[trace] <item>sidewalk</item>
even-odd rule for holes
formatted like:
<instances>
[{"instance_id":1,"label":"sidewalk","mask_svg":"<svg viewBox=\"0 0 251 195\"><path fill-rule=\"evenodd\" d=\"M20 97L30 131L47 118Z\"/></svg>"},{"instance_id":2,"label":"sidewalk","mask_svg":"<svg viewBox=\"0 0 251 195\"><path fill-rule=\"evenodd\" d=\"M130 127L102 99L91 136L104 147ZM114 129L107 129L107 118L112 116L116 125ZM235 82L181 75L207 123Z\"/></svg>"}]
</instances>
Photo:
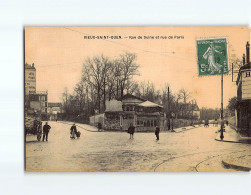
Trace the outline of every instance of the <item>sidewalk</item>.
<instances>
[{"instance_id":1,"label":"sidewalk","mask_svg":"<svg viewBox=\"0 0 251 195\"><path fill-rule=\"evenodd\" d=\"M222 158L222 164L224 168L229 169L234 169L240 171L250 171L251 169L251 150L248 150L241 154L236 154ZM242 137L233 129L229 126L226 126L225 128L225 132L223 132L224 137L222 141L220 138L220 132L216 132L216 136L215 140L218 141L234 143L251 144L251 137Z\"/></svg>"},{"instance_id":2,"label":"sidewalk","mask_svg":"<svg viewBox=\"0 0 251 195\"><path fill-rule=\"evenodd\" d=\"M251 144L251 137L242 137L233 129L229 126L225 126L225 132L223 132L224 137L222 141L220 137L220 132L216 132L216 136L215 140L218 141L229 142L238 143ZM220 127L219 125L219 129L220 131Z\"/></svg>"},{"instance_id":3,"label":"sidewalk","mask_svg":"<svg viewBox=\"0 0 251 195\"><path fill-rule=\"evenodd\" d=\"M246 152L241 154L235 155L233 155L226 157L222 160L222 164L224 168L229 169L234 169L240 171L250 171L251 169L251 153L250 151L246 151Z\"/></svg>"},{"instance_id":4,"label":"sidewalk","mask_svg":"<svg viewBox=\"0 0 251 195\"><path fill-rule=\"evenodd\" d=\"M184 127L176 128L174 130L175 133L179 133L189 130L191 130L200 126L201 125L195 125L193 126L188 126Z\"/></svg>"}]
</instances>

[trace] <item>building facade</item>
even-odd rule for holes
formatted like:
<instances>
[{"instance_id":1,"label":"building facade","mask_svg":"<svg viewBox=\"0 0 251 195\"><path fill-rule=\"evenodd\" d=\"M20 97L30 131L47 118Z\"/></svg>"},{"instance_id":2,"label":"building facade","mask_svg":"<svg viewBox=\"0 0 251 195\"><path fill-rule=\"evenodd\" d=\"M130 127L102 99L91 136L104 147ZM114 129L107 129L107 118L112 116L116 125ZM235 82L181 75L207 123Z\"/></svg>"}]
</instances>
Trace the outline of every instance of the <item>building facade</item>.
<instances>
[{"instance_id":1,"label":"building facade","mask_svg":"<svg viewBox=\"0 0 251 195\"><path fill-rule=\"evenodd\" d=\"M106 109L105 113L95 116L95 120L94 120L94 116L90 117L90 121L98 121L102 124L103 129L112 130L122 130L126 131L130 125L134 126L136 131L154 131L157 125L163 130L166 125L166 117L163 111L163 107L159 105L132 95L130 94L125 94L121 99L117 100L106 101Z\"/></svg>"},{"instance_id":2,"label":"building facade","mask_svg":"<svg viewBox=\"0 0 251 195\"><path fill-rule=\"evenodd\" d=\"M250 46L248 42L247 41L246 48L246 60L245 58L245 54L243 60L243 65L239 70L237 79L236 83L237 87L237 103L236 116L237 128L240 133L246 136L251 136L251 114L250 116L251 108L251 73L250 52Z\"/></svg>"},{"instance_id":3,"label":"building facade","mask_svg":"<svg viewBox=\"0 0 251 195\"><path fill-rule=\"evenodd\" d=\"M36 69L33 62L32 66L26 63L25 66L25 95L27 95L36 93Z\"/></svg>"},{"instance_id":4,"label":"building facade","mask_svg":"<svg viewBox=\"0 0 251 195\"><path fill-rule=\"evenodd\" d=\"M48 92L46 91L40 91L42 92L37 92L34 94L29 94L29 99L28 112L33 113L47 114L48 104Z\"/></svg>"}]
</instances>

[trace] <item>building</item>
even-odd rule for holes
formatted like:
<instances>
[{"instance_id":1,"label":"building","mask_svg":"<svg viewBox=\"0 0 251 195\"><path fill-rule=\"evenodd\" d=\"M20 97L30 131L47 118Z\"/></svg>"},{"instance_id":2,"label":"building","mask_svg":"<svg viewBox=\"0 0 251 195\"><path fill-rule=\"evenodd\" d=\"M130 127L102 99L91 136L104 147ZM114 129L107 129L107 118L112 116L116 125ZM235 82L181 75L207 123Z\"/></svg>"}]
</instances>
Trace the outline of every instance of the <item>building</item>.
<instances>
[{"instance_id":1,"label":"building","mask_svg":"<svg viewBox=\"0 0 251 195\"><path fill-rule=\"evenodd\" d=\"M31 113L47 114L48 102L48 92L46 91L40 91L42 92L37 92L33 94L29 94L29 99L28 112Z\"/></svg>"},{"instance_id":2,"label":"building","mask_svg":"<svg viewBox=\"0 0 251 195\"><path fill-rule=\"evenodd\" d=\"M25 66L25 95L27 95L36 93L36 69L33 62L32 66L26 63Z\"/></svg>"},{"instance_id":3,"label":"building","mask_svg":"<svg viewBox=\"0 0 251 195\"><path fill-rule=\"evenodd\" d=\"M246 48L246 58L245 60L245 55L243 55L243 66L240 67L237 78L236 82L237 88L237 103L236 116L237 128L240 133L247 136L251 136L251 118L250 114L251 110L251 73L250 52L250 46L248 42L247 41Z\"/></svg>"},{"instance_id":4,"label":"building","mask_svg":"<svg viewBox=\"0 0 251 195\"><path fill-rule=\"evenodd\" d=\"M47 109L47 114L49 115L49 119L52 120L57 120L58 118L58 114L62 113L62 103L50 103L49 101Z\"/></svg>"},{"instance_id":5,"label":"building","mask_svg":"<svg viewBox=\"0 0 251 195\"><path fill-rule=\"evenodd\" d=\"M166 125L166 117L163 111L163 107L159 105L154 103L129 94L127 94L118 100L114 100L106 101L106 109L104 113L90 117L90 122L92 125L98 122L102 124L103 129L116 130L127 130L131 124L135 126L136 131L154 131L157 125L163 130Z\"/></svg>"},{"instance_id":6,"label":"building","mask_svg":"<svg viewBox=\"0 0 251 195\"><path fill-rule=\"evenodd\" d=\"M36 69L33 62L30 66L30 64L25 63L25 98L24 96L25 103L24 101L25 113L28 114L33 114L35 113L40 114L47 115L48 99L48 92L46 91L40 91L40 92L36 90Z\"/></svg>"}]
</instances>

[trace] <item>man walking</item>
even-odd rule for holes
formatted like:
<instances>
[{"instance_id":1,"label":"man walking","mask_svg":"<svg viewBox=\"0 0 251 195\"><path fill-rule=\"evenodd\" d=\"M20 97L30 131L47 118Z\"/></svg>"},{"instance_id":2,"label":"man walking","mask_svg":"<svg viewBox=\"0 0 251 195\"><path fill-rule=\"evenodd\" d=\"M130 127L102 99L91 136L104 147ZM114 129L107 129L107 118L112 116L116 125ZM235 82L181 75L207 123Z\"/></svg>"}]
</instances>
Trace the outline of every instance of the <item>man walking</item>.
<instances>
[{"instance_id":1,"label":"man walking","mask_svg":"<svg viewBox=\"0 0 251 195\"><path fill-rule=\"evenodd\" d=\"M156 127L155 134L157 139L155 140L159 140L159 135L160 129L157 125Z\"/></svg>"},{"instance_id":2,"label":"man walking","mask_svg":"<svg viewBox=\"0 0 251 195\"><path fill-rule=\"evenodd\" d=\"M46 122L46 123L43 127L43 142L46 136L46 141L48 141L48 134L51 128L48 124L48 122Z\"/></svg>"}]
</instances>

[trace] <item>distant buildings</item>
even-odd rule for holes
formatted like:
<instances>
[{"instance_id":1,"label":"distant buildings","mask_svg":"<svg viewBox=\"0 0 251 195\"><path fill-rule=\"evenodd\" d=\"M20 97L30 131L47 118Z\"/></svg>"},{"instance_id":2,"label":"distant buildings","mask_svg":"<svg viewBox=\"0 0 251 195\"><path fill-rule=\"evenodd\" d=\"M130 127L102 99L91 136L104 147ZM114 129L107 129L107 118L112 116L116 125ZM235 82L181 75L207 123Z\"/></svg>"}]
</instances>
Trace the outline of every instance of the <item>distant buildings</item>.
<instances>
[{"instance_id":1,"label":"distant buildings","mask_svg":"<svg viewBox=\"0 0 251 195\"><path fill-rule=\"evenodd\" d=\"M250 46L248 42L247 41L246 48L246 58L245 60L245 55L243 55L243 65L239 70L237 79L236 83L237 87L237 105L236 114L237 128L239 132L248 136L251 136L251 118L250 114L251 110L251 73L250 52Z\"/></svg>"},{"instance_id":2,"label":"distant buildings","mask_svg":"<svg viewBox=\"0 0 251 195\"><path fill-rule=\"evenodd\" d=\"M57 120L58 118L58 114L62 113L62 103L48 103L47 113L48 113L50 121L51 120Z\"/></svg>"},{"instance_id":3,"label":"distant buildings","mask_svg":"<svg viewBox=\"0 0 251 195\"><path fill-rule=\"evenodd\" d=\"M130 125L134 125L137 131L154 131L157 125L163 129L166 125L166 117L161 106L152 102L137 97L130 94L125 94L121 99L117 100L106 101L106 109L105 113L104 113L90 117L90 123L93 125L101 122L103 129L118 130L127 130Z\"/></svg>"},{"instance_id":4,"label":"distant buildings","mask_svg":"<svg viewBox=\"0 0 251 195\"><path fill-rule=\"evenodd\" d=\"M25 100L24 105L26 113L31 114L37 113L38 114L42 114L46 115L47 114L48 100L48 92L46 91L36 91L36 69L34 65L34 62L32 65L25 63Z\"/></svg>"}]
</instances>

